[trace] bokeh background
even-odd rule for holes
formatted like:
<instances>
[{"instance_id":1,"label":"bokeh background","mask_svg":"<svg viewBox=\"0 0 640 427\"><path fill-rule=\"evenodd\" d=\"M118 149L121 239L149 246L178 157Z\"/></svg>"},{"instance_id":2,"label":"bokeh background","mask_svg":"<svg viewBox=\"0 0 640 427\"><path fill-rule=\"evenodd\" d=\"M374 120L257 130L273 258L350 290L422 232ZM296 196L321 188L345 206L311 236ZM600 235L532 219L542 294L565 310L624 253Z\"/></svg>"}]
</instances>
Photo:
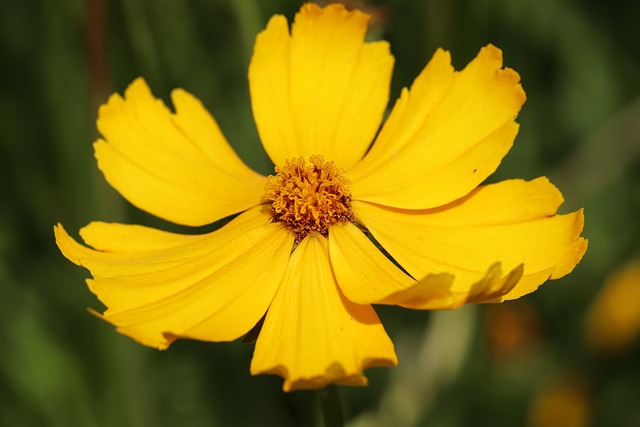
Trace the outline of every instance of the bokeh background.
<instances>
[{"instance_id":1,"label":"bokeh background","mask_svg":"<svg viewBox=\"0 0 640 427\"><path fill-rule=\"evenodd\" d=\"M172 88L182 87L202 99L242 158L262 174L272 167L261 148L252 119L246 75L254 38L272 14L283 13L291 19L301 3L282 0L112 0L1 0L0 13L0 426L315 426L321 421L317 397L313 392L282 393L280 378L248 375L252 346L238 342L220 344L180 341L164 352L142 347L88 313L86 307L103 308L82 283L89 273L65 260L54 245L52 227L59 220L73 233L92 220L140 223L172 230L177 228L134 209L103 181L92 155L97 107L114 91L120 92L137 76L145 76L156 95L166 100ZM640 426L640 270L638 266L640 222L640 2L577 0L406 0L350 1L350 7L363 7L374 16L369 37L390 40L396 60L391 99L417 75L438 46L451 50L456 68L461 68L488 42L504 50L505 64L519 71L528 99L519 118L521 130L514 147L491 180L548 175L566 197L563 213L584 206L590 250L571 276L544 285L538 292L515 302L433 313L381 307L378 311L398 349L399 367L369 371L369 388L339 388L349 426L533 427Z\"/></svg>"}]
</instances>

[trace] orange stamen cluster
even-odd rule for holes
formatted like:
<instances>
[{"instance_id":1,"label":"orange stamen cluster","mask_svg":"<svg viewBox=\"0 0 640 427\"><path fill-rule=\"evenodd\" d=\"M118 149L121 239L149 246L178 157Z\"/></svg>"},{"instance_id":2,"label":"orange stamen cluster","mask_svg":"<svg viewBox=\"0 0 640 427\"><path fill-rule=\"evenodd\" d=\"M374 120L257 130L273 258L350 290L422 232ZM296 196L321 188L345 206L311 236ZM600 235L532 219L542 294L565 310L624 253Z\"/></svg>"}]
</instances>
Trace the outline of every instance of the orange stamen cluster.
<instances>
[{"instance_id":1,"label":"orange stamen cluster","mask_svg":"<svg viewBox=\"0 0 640 427\"><path fill-rule=\"evenodd\" d=\"M265 197L272 202L272 208L275 221L284 223L295 235L295 242L300 243L310 232L316 232L328 237L328 225L338 222L353 222L353 214L351 210L351 196L348 189L349 182L347 178L342 175L342 171L331 162L325 162L323 157L319 155L310 156L308 163L302 158L287 160L286 164L275 168L276 175L268 177L265 187Z\"/></svg>"}]
</instances>

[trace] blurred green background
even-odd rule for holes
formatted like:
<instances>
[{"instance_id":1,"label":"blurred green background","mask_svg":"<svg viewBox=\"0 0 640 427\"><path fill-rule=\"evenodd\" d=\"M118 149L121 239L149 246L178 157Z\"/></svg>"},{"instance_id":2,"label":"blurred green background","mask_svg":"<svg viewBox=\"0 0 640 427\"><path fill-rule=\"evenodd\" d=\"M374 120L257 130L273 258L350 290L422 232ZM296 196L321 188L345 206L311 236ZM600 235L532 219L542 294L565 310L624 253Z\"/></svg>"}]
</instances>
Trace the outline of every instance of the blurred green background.
<instances>
[{"instance_id":1,"label":"blurred green background","mask_svg":"<svg viewBox=\"0 0 640 427\"><path fill-rule=\"evenodd\" d=\"M146 348L119 334L86 311L86 307L102 308L82 283L89 273L65 260L54 245L52 227L59 220L73 233L92 220L134 222L172 230L176 228L134 209L103 181L91 153L98 105L112 92L120 92L137 76L145 76L155 94L166 100L172 88L182 87L202 99L244 161L264 174L272 167L261 148L252 119L246 75L254 38L272 14L281 12L291 19L301 3L292 1L222 0L57 0L1 0L0 17L0 426L315 426L320 419L317 397L313 392L282 393L280 378L248 375L252 346L239 342L219 344L178 341L166 353ZM520 72L528 100L519 118L521 130L514 147L491 180L548 175L567 198L562 212L585 206L589 251L571 276L544 285L538 292L515 302L434 313L380 307L378 311L398 350L399 367L368 371L369 388L339 388L350 426L551 426L640 426L640 342L633 320L626 321L631 332L615 345L593 344L586 338L587 318L609 276L638 257L640 201L640 2L579 0L395 0L348 3L374 14L369 37L389 39L396 61L391 100L417 75L438 46L451 50L455 66L460 69L488 42L503 49L506 65ZM598 337L620 329L608 320L623 306L640 312L640 296L622 292L600 320Z\"/></svg>"}]
</instances>

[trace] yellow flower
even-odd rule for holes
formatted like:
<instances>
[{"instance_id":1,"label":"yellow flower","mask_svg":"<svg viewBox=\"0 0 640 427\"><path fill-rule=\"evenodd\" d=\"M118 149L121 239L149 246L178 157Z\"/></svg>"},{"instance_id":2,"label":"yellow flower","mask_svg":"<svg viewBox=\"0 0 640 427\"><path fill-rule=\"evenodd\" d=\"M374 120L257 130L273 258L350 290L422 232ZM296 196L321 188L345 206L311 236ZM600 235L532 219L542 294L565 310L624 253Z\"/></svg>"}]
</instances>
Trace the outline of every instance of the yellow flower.
<instances>
[{"instance_id":1,"label":"yellow flower","mask_svg":"<svg viewBox=\"0 0 640 427\"><path fill-rule=\"evenodd\" d=\"M439 49L408 90L404 90L378 133L387 104L393 61L387 42L364 42L369 17L360 11L348 11L342 6L303 5L289 32L286 18L275 15L257 38L249 71L252 108L262 143L276 167L274 175L267 178L251 170L236 156L215 122L197 99L179 88L172 93L173 112L152 95L143 79L134 80L122 97L115 93L99 111L98 128L103 137L94 144L98 165L109 183L134 205L167 221L197 227L240 213L216 232L202 235L180 235L134 225L93 222L79 232L89 248L74 241L59 224L55 229L57 244L67 259L92 271L88 286L108 308L102 316L120 331L143 344L165 350L177 338L219 342L239 339L265 316L250 368L253 374L272 373L284 377L284 390L322 387L330 383L365 384L364 368L397 364L393 346L371 304L392 304L414 309L451 309L466 303L496 302L517 298L535 290L542 282L569 274L586 250L586 241L579 237L583 224L582 211L555 216L563 197L547 179L511 180L480 187L511 147L518 129L515 118L525 99L516 71L502 68L501 50L487 45L463 71L454 71L448 52Z\"/></svg>"}]
</instances>

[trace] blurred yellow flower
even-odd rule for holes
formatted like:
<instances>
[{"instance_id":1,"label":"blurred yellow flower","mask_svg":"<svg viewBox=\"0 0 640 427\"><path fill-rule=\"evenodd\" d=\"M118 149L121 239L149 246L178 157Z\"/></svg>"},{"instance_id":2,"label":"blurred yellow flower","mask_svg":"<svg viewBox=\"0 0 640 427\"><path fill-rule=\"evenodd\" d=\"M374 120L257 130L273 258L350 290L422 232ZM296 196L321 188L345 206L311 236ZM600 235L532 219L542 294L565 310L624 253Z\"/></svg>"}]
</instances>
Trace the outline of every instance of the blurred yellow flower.
<instances>
[{"instance_id":1,"label":"blurred yellow flower","mask_svg":"<svg viewBox=\"0 0 640 427\"><path fill-rule=\"evenodd\" d=\"M590 413L589 415L590 404L588 392L586 385L579 379L567 378L547 386L535 397L530 408L528 423L527 425L531 427L547 427L551 426L574 427L587 427L590 423Z\"/></svg>"},{"instance_id":2,"label":"blurred yellow flower","mask_svg":"<svg viewBox=\"0 0 640 427\"><path fill-rule=\"evenodd\" d=\"M286 17L275 15L257 38L249 71L252 108L262 143L276 167L274 175L267 178L250 170L235 154L212 117L197 99L179 88L171 94L175 113L153 96L143 79L134 80L122 97L115 93L99 111L98 128L103 137L94 144L98 165L109 183L138 208L175 223L197 227L240 213L219 230L203 235L181 235L133 225L93 222L79 232L89 248L74 241L59 224L55 229L57 244L66 258L92 271L88 286L108 308L102 316L120 331L143 344L164 350L177 338L228 342L244 335L265 316L251 365L252 374L271 373L284 377L284 390L322 387L330 383L365 384L364 368L397 364L394 348L371 304L392 304L414 309L450 309L466 303L495 302L517 298L535 290L542 282L567 275L580 260L588 245L581 237L583 211L554 215L564 198L547 179L513 180L478 186L493 172L512 145L518 129L515 118L526 98L515 71L502 68L502 51L489 44L459 73L452 68L449 53L439 49L411 86L403 91L385 123L379 128L386 108L394 59L385 41L365 43L368 15L333 4L323 8L306 3L296 16L290 33ZM376 246L381 245L393 261Z\"/></svg>"},{"instance_id":3,"label":"blurred yellow flower","mask_svg":"<svg viewBox=\"0 0 640 427\"><path fill-rule=\"evenodd\" d=\"M595 350L603 353L614 354L622 352L633 343L640 333L640 262L632 261L622 267L608 278L593 303L588 314L586 324L586 336L588 344Z\"/></svg>"}]
</instances>

